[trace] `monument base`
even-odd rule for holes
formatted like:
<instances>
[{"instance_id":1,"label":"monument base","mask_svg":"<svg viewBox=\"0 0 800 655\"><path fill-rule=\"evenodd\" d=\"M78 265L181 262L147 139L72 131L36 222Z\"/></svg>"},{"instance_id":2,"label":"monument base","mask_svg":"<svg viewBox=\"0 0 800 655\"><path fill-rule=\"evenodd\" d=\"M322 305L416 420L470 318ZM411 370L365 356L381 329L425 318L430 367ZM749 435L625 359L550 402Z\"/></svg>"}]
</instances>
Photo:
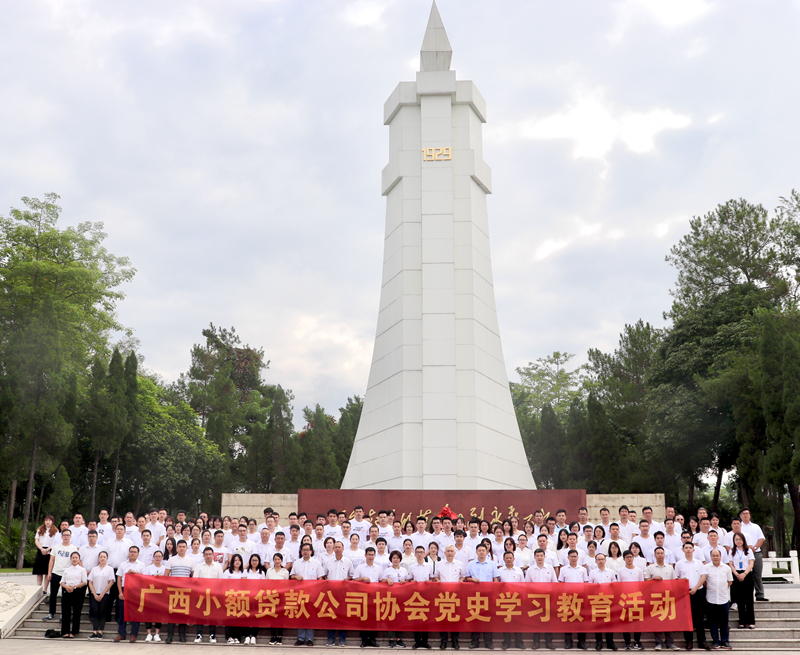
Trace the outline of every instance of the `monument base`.
<instances>
[{"instance_id":1,"label":"monument base","mask_svg":"<svg viewBox=\"0 0 800 655\"><path fill-rule=\"evenodd\" d=\"M345 510L350 514L355 506L360 505L364 508L366 516L374 520L380 510L394 510L396 518L403 523L418 516L424 516L428 519L438 514L446 504L452 511L468 519L473 516L493 522L516 516L522 522L532 520L533 512L539 510L554 516L558 509L565 509L569 520L577 520L578 507L586 506L586 490L463 490L459 491L437 490L400 490L366 489L355 490L299 489L298 494L298 510L305 512L311 517L321 514L326 514L329 509Z\"/></svg>"}]
</instances>

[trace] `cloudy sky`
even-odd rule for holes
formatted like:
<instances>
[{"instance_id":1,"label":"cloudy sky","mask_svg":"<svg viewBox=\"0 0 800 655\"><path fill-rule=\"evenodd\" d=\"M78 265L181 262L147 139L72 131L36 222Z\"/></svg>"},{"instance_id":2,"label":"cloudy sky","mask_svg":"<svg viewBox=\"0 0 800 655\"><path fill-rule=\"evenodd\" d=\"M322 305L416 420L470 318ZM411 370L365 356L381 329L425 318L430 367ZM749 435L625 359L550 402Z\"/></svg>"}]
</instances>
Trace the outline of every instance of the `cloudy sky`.
<instances>
[{"instance_id":1,"label":"cloudy sky","mask_svg":"<svg viewBox=\"0 0 800 655\"><path fill-rule=\"evenodd\" d=\"M20 197L60 193L64 224L103 220L112 253L130 256L138 272L119 308L120 319L140 338L147 366L171 380L188 367L190 348L206 325L235 326L245 342L264 348L271 364L264 377L295 391L295 410L319 402L331 413L366 387L379 301L385 207L379 177L388 155L388 129L382 125L383 103L399 80L414 80L430 0L249 0L207 1L17 0L4 4L0 41L0 214L20 205ZM516 368L556 350L576 353L582 362L589 347L613 350L622 326L641 318L662 326L674 274L663 257L686 230L689 219L734 196L771 206L800 183L800 52L800 1L633 0L580 2L440 0L439 8L454 51L453 66L460 79L473 79L487 100L489 122L484 128L484 156L494 173L489 207L498 313L510 380Z\"/></svg>"}]
</instances>

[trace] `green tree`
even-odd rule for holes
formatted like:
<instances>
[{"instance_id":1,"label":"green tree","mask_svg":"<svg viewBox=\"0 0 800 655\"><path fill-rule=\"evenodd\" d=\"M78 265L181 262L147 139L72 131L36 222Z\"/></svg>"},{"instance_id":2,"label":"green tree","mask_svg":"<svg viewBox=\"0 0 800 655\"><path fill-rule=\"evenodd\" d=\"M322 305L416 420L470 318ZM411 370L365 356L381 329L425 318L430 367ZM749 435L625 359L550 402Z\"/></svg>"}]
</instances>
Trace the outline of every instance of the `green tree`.
<instances>
[{"instance_id":1,"label":"green tree","mask_svg":"<svg viewBox=\"0 0 800 655\"><path fill-rule=\"evenodd\" d=\"M23 513L21 544L16 567L21 568L24 562L24 548L32 506L35 477L41 449L52 449L65 442L71 437L72 427L63 419L64 404L67 399L65 378L63 372L63 358L60 346L60 331L51 296L45 296L39 310L25 328L17 331L11 335L3 352L3 368L10 381L10 387L15 397L15 412L12 419L12 431L26 444L30 457L27 492Z\"/></svg>"},{"instance_id":2,"label":"green tree","mask_svg":"<svg viewBox=\"0 0 800 655\"><path fill-rule=\"evenodd\" d=\"M326 489L332 489L339 488L343 474L337 464L334 452L333 439L336 428L333 417L326 415L324 410L317 404L314 410L304 408L304 415L307 422L306 428L299 436L302 447L303 475L303 486L307 488Z\"/></svg>"},{"instance_id":3,"label":"green tree","mask_svg":"<svg viewBox=\"0 0 800 655\"><path fill-rule=\"evenodd\" d=\"M540 358L524 367L517 368L516 371L520 378L520 384L524 389L529 411L538 416L545 405L549 405L560 417L564 418L574 400L583 400L585 396L586 366L582 365L570 371L565 366L574 358L573 354L556 352L544 358Z\"/></svg>"},{"instance_id":4,"label":"green tree","mask_svg":"<svg viewBox=\"0 0 800 655\"><path fill-rule=\"evenodd\" d=\"M363 399L358 396L352 398L348 397L346 406L340 409L340 416L333 439L333 448L338 469L343 475L348 466L363 407Z\"/></svg>"},{"instance_id":5,"label":"green tree","mask_svg":"<svg viewBox=\"0 0 800 655\"><path fill-rule=\"evenodd\" d=\"M772 218L762 205L754 205L743 199L728 201L702 217L694 217L690 222L690 231L671 250L666 260L678 270L678 281L673 293L675 300L671 313L676 318L693 308L698 308L714 296L741 285L749 285L778 300L793 297L796 291L800 251L796 218L800 197L793 191L790 199L784 199Z\"/></svg>"},{"instance_id":6,"label":"green tree","mask_svg":"<svg viewBox=\"0 0 800 655\"><path fill-rule=\"evenodd\" d=\"M541 414L539 436L538 442L534 450L540 463L541 477L536 480L537 485L543 488L566 488L566 481L564 467L565 456L567 452L565 448L565 435L563 426L557 414L549 404L542 406Z\"/></svg>"}]
</instances>

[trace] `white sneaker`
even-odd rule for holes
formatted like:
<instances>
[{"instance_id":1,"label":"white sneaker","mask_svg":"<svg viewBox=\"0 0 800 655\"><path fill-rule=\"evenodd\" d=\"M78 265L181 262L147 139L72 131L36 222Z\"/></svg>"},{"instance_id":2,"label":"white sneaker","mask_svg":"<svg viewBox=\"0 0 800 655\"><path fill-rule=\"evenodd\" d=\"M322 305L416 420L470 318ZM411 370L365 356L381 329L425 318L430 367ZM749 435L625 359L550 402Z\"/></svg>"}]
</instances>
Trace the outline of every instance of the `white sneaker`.
<instances>
[{"instance_id":1,"label":"white sneaker","mask_svg":"<svg viewBox=\"0 0 800 655\"><path fill-rule=\"evenodd\" d=\"M194 640L194 643L201 643L202 641L202 636L197 634Z\"/></svg>"},{"instance_id":2,"label":"white sneaker","mask_svg":"<svg viewBox=\"0 0 800 655\"><path fill-rule=\"evenodd\" d=\"M229 644L233 644L235 640L231 637L230 636L227 640L228 645Z\"/></svg>"},{"instance_id":3,"label":"white sneaker","mask_svg":"<svg viewBox=\"0 0 800 655\"><path fill-rule=\"evenodd\" d=\"M216 644L216 639L215 635L213 635L209 637L209 643L214 644Z\"/></svg>"},{"instance_id":4,"label":"white sneaker","mask_svg":"<svg viewBox=\"0 0 800 655\"><path fill-rule=\"evenodd\" d=\"M155 634L153 638L153 641L156 642L161 642L161 639L159 634Z\"/></svg>"},{"instance_id":5,"label":"white sneaker","mask_svg":"<svg viewBox=\"0 0 800 655\"><path fill-rule=\"evenodd\" d=\"M145 642L152 642L153 640L153 635L148 633L145 639Z\"/></svg>"},{"instance_id":6,"label":"white sneaker","mask_svg":"<svg viewBox=\"0 0 800 655\"><path fill-rule=\"evenodd\" d=\"M255 638L253 637L246 637L245 642L246 646L248 644L255 644Z\"/></svg>"},{"instance_id":7,"label":"white sneaker","mask_svg":"<svg viewBox=\"0 0 800 655\"><path fill-rule=\"evenodd\" d=\"M658 651L662 650L663 647L661 643L659 643L655 645L654 650L658 650Z\"/></svg>"}]
</instances>

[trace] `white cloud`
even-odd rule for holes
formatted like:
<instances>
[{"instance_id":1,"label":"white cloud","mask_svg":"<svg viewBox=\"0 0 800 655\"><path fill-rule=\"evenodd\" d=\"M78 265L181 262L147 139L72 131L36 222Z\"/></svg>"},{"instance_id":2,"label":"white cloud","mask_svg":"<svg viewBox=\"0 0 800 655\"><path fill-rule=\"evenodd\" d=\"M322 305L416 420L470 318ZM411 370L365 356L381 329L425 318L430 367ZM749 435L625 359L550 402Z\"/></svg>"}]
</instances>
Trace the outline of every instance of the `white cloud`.
<instances>
[{"instance_id":1,"label":"white cloud","mask_svg":"<svg viewBox=\"0 0 800 655\"><path fill-rule=\"evenodd\" d=\"M384 13L389 6L393 4L393 0L354 0L345 7L344 14L345 21L356 27L371 27L382 31L386 28L386 24L383 19Z\"/></svg>"},{"instance_id":2,"label":"white cloud","mask_svg":"<svg viewBox=\"0 0 800 655\"><path fill-rule=\"evenodd\" d=\"M520 137L532 139L561 139L574 141L573 154L575 158L604 159L617 141L621 141L631 152L646 153L655 149L655 137L664 130L685 128L691 123L691 119L668 108L657 108L643 112L627 111L615 116L611 109L602 99L600 92L578 94L578 99L566 110L539 119L532 118L506 130L506 137L515 133Z\"/></svg>"}]
</instances>

